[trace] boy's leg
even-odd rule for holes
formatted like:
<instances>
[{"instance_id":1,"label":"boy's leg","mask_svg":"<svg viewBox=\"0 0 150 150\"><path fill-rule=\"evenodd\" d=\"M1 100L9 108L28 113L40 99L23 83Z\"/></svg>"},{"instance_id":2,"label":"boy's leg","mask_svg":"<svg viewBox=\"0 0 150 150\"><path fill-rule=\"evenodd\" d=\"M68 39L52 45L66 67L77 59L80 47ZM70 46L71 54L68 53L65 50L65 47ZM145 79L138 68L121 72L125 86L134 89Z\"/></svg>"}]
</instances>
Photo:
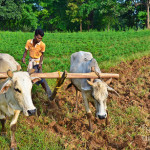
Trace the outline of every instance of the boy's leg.
<instances>
[{"instance_id":1,"label":"boy's leg","mask_svg":"<svg viewBox=\"0 0 150 150\"><path fill-rule=\"evenodd\" d=\"M45 79L42 79L42 80L41 84L43 88L47 94L49 99L50 99L52 93L49 86L48 85Z\"/></svg>"},{"instance_id":2,"label":"boy's leg","mask_svg":"<svg viewBox=\"0 0 150 150\"><path fill-rule=\"evenodd\" d=\"M45 79L40 79L42 80L37 82L38 86L40 83L47 94L49 99L50 99L52 93L49 86L48 85ZM35 72L38 73L42 73L42 69L40 69L39 70L38 65L36 65L32 67L34 68L32 69L35 69Z\"/></svg>"}]
</instances>

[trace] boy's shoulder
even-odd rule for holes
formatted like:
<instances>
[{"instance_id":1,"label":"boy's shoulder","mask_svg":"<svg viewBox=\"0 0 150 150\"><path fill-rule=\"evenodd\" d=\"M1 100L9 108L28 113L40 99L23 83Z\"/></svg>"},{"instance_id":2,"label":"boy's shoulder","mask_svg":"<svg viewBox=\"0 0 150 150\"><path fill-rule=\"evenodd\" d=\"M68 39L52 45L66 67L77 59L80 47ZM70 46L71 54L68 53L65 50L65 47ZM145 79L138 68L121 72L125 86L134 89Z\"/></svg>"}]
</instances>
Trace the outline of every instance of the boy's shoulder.
<instances>
[{"instance_id":1,"label":"boy's shoulder","mask_svg":"<svg viewBox=\"0 0 150 150\"><path fill-rule=\"evenodd\" d=\"M27 43L32 43L32 40L34 39L31 39L27 40Z\"/></svg>"},{"instance_id":2,"label":"boy's shoulder","mask_svg":"<svg viewBox=\"0 0 150 150\"><path fill-rule=\"evenodd\" d=\"M41 46L45 46L45 43L42 41L40 41L40 44Z\"/></svg>"}]
</instances>

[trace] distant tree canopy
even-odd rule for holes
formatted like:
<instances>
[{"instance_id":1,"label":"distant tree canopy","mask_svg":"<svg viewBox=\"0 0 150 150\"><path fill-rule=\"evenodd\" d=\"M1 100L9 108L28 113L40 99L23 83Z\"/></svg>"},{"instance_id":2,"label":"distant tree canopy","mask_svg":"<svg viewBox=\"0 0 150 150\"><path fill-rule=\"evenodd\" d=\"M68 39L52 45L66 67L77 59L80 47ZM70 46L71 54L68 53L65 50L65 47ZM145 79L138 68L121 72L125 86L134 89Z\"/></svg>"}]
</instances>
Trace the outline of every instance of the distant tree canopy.
<instances>
[{"instance_id":1,"label":"distant tree canopy","mask_svg":"<svg viewBox=\"0 0 150 150\"><path fill-rule=\"evenodd\" d=\"M149 28L149 0L0 0L0 30L6 30L15 31L19 30L24 31L32 31L37 28L41 28L47 31L80 31L84 30L85 31L89 31L90 29L102 31L100 30L128 30L129 28L133 28L137 30L139 28L145 28L145 27Z\"/></svg>"}]
</instances>

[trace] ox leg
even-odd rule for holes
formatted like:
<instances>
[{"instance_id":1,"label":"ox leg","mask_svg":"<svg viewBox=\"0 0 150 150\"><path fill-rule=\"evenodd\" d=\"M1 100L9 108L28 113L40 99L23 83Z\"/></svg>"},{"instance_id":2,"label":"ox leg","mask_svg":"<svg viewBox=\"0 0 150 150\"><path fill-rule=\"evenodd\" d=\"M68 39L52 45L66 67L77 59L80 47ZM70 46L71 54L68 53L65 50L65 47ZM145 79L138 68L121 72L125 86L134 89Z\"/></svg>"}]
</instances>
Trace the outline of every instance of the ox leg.
<instances>
[{"instance_id":1,"label":"ox leg","mask_svg":"<svg viewBox=\"0 0 150 150\"><path fill-rule=\"evenodd\" d=\"M2 125L1 134L2 136L6 136L6 128L5 127L6 119L0 119Z\"/></svg>"},{"instance_id":2,"label":"ox leg","mask_svg":"<svg viewBox=\"0 0 150 150\"><path fill-rule=\"evenodd\" d=\"M17 144L15 138L16 125L20 112L20 110L15 110L14 115L12 121L10 125L11 131L11 150L13 150L17 149Z\"/></svg>"},{"instance_id":3,"label":"ox leg","mask_svg":"<svg viewBox=\"0 0 150 150\"><path fill-rule=\"evenodd\" d=\"M78 115L78 100L79 96L79 92L76 88L76 111Z\"/></svg>"},{"instance_id":4,"label":"ox leg","mask_svg":"<svg viewBox=\"0 0 150 150\"><path fill-rule=\"evenodd\" d=\"M109 121L108 109L107 111L106 109L107 115L106 122L106 126L110 124Z\"/></svg>"},{"instance_id":5,"label":"ox leg","mask_svg":"<svg viewBox=\"0 0 150 150\"><path fill-rule=\"evenodd\" d=\"M2 127L1 131L1 135L4 136L6 135L6 130L5 125L6 121L5 114L4 116L3 112L0 111L0 120Z\"/></svg>"},{"instance_id":6,"label":"ox leg","mask_svg":"<svg viewBox=\"0 0 150 150\"><path fill-rule=\"evenodd\" d=\"M89 106L86 93L84 91L82 94L84 100L85 108L87 113L87 117L89 121L89 131L93 130L92 129L92 125L91 120L92 114L90 108L89 110Z\"/></svg>"},{"instance_id":7,"label":"ox leg","mask_svg":"<svg viewBox=\"0 0 150 150\"><path fill-rule=\"evenodd\" d=\"M87 113L87 117L89 122L89 131L92 131L92 124L91 120L92 116L92 113Z\"/></svg>"}]
</instances>

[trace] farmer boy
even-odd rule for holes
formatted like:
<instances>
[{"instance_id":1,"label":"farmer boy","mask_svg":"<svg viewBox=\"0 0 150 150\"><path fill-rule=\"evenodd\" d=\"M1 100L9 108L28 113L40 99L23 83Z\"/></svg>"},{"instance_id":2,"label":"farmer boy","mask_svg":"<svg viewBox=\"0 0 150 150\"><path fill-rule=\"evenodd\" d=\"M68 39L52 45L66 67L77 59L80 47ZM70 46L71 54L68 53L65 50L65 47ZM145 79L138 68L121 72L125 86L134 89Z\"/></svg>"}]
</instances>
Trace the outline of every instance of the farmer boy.
<instances>
[{"instance_id":1,"label":"farmer boy","mask_svg":"<svg viewBox=\"0 0 150 150\"><path fill-rule=\"evenodd\" d=\"M29 71L31 69L35 69L36 74L37 73L41 73L42 72L43 56L43 55L45 51L45 45L42 41L43 35L44 37L44 32L40 29L36 29L35 32L34 39L31 39L27 40L25 47L25 51L23 55L22 62L25 63L26 63L25 60L27 53L28 50L29 52L29 57L30 55L28 67L27 70ZM41 81L38 81L37 84L41 84L43 88L47 94L49 99L50 99L51 93L51 91L45 79L41 79Z\"/></svg>"}]
</instances>

